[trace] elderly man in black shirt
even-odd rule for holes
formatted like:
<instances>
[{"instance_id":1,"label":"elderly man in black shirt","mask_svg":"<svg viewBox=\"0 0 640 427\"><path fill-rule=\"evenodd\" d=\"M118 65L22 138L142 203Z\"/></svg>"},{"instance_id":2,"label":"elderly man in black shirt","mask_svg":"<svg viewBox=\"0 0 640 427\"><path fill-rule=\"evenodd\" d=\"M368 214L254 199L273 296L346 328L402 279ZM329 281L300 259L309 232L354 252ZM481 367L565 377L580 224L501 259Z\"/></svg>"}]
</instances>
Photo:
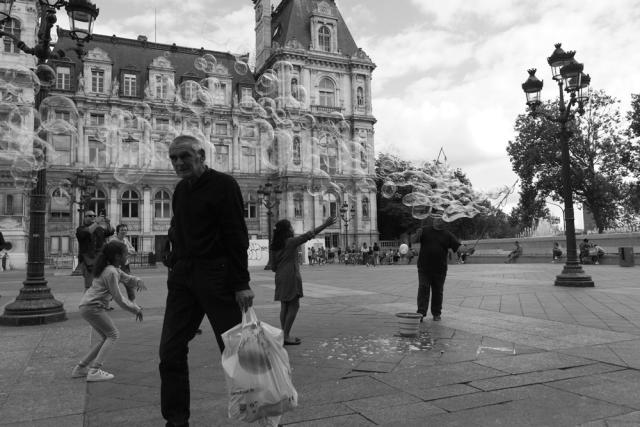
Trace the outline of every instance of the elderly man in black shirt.
<instances>
[{"instance_id":1,"label":"elderly man in black shirt","mask_svg":"<svg viewBox=\"0 0 640 427\"><path fill-rule=\"evenodd\" d=\"M448 268L448 250L457 251L460 245L459 241L452 233L445 229L445 222L440 218L434 218L433 225L423 228L417 236L421 245L417 263L418 270L419 286L417 298L417 312L426 317L431 292L431 312L434 321L440 321L441 317L443 298L443 290Z\"/></svg>"},{"instance_id":2,"label":"elderly man in black shirt","mask_svg":"<svg viewBox=\"0 0 640 427\"><path fill-rule=\"evenodd\" d=\"M254 295L249 286L248 257L248 233L244 218L244 205L239 186L233 177L208 168L205 164L205 151L201 142L193 136L181 135L174 139L169 148L169 154L172 165L181 181L177 184L172 201L173 216L169 233L172 248L169 259L168 294L160 346L161 409L168 426L187 426L190 414L190 396L187 354L189 341L193 338L204 316L208 317L215 334L220 350L224 349L221 334L242 321L242 311L246 311L252 304Z\"/></svg>"}]
</instances>

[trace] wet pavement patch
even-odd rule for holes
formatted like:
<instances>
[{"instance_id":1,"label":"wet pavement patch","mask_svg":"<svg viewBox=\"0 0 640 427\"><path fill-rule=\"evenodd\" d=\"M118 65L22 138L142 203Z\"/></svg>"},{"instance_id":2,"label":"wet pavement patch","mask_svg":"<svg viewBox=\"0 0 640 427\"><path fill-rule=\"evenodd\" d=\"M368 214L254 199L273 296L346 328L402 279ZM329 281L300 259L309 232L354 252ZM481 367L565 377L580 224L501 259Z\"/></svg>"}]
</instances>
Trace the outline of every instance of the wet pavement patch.
<instances>
[{"instance_id":1,"label":"wet pavement patch","mask_svg":"<svg viewBox=\"0 0 640 427\"><path fill-rule=\"evenodd\" d=\"M413 352L432 351L435 341L427 331L421 331L416 337L403 337L399 335L392 335L342 336L330 338L321 341L316 345L301 351L302 356L317 358L325 358L329 360L337 360L357 363L364 359L373 363L385 363L396 358L395 356L402 356ZM371 372L390 372L386 370L380 371L375 370Z\"/></svg>"}]
</instances>

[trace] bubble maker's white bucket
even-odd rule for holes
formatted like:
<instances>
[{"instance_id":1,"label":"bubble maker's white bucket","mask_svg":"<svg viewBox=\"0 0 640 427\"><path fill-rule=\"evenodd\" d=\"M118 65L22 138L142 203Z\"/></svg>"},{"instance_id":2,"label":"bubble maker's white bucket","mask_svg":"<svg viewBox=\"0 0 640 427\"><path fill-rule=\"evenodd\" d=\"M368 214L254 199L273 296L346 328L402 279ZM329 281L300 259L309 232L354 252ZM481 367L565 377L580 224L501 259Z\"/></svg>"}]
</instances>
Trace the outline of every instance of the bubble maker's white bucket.
<instances>
[{"instance_id":1,"label":"bubble maker's white bucket","mask_svg":"<svg viewBox=\"0 0 640 427\"><path fill-rule=\"evenodd\" d=\"M397 313L396 315L399 319L399 332L401 336L407 337L418 336L420 322L422 315L418 313Z\"/></svg>"}]
</instances>

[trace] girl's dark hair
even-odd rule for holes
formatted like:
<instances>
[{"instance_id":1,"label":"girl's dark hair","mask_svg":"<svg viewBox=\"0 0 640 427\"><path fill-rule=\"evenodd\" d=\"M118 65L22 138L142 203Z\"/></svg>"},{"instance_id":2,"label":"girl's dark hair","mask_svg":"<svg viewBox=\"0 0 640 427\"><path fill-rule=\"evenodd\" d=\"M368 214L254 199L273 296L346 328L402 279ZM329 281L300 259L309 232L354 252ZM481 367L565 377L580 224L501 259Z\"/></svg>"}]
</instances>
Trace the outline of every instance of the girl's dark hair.
<instances>
[{"instance_id":1,"label":"girl's dark hair","mask_svg":"<svg viewBox=\"0 0 640 427\"><path fill-rule=\"evenodd\" d=\"M279 221L275 225L275 227L271 246L271 250L280 250L284 248L287 238L293 237L292 227L289 220L284 219Z\"/></svg>"},{"instance_id":2,"label":"girl's dark hair","mask_svg":"<svg viewBox=\"0 0 640 427\"><path fill-rule=\"evenodd\" d=\"M121 242L115 240L107 243L99 254L93 268L93 277L98 278L102 273L108 265L114 265L115 261L115 257L120 254L127 254L127 249L125 244Z\"/></svg>"}]
</instances>

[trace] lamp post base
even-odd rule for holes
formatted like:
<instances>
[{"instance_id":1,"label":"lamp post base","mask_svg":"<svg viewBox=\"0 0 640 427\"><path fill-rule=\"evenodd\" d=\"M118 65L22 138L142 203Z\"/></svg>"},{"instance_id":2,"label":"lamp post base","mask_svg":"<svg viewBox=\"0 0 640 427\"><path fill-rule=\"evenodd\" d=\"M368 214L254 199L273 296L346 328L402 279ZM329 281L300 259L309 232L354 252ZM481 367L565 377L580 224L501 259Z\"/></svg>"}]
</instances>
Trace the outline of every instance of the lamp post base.
<instances>
[{"instance_id":1,"label":"lamp post base","mask_svg":"<svg viewBox=\"0 0 640 427\"><path fill-rule=\"evenodd\" d=\"M585 273L580 264L571 264L567 263L564 267L562 273L556 276L554 286L577 287L595 287L594 282L591 277Z\"/></svg>"},{"instance_id":2,"label":"lamp post base","mask_svg":"<svg viewBox=\"0 0 640 427\"><path fill-rule=\"evenodd\" d=\"M63 303L54 299L45 281L45 285L35 286L32 285L23 287L13 303L8 304L4 309L4 314L0 316L0 325L9 326L16 326L37 325L57 322L66 320L66 313L63 307Z\"/></svg>"}]
</instances>

